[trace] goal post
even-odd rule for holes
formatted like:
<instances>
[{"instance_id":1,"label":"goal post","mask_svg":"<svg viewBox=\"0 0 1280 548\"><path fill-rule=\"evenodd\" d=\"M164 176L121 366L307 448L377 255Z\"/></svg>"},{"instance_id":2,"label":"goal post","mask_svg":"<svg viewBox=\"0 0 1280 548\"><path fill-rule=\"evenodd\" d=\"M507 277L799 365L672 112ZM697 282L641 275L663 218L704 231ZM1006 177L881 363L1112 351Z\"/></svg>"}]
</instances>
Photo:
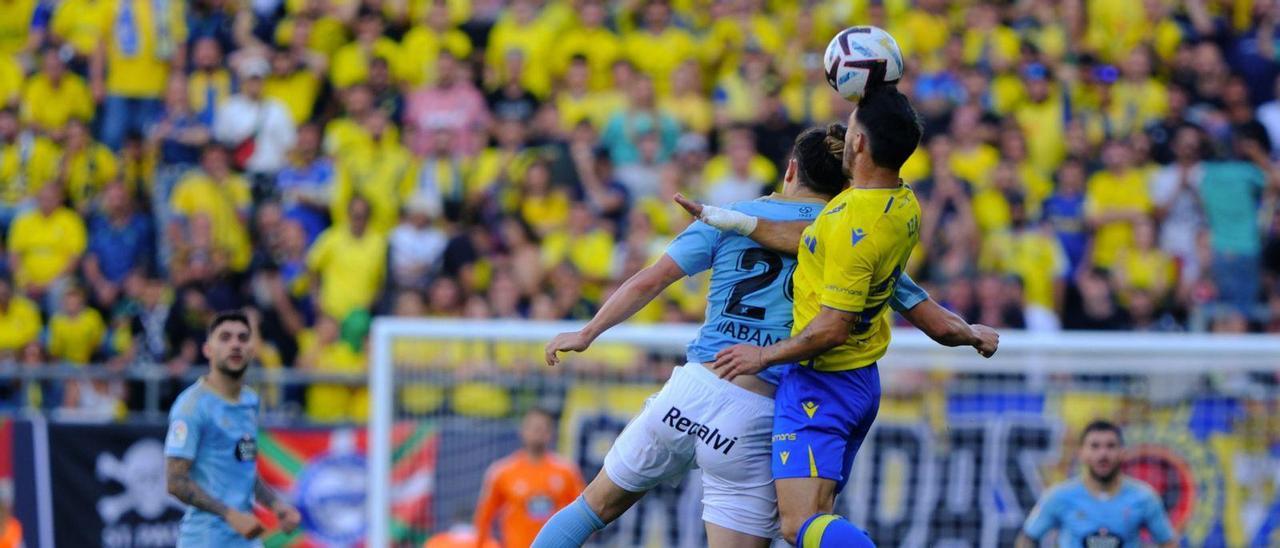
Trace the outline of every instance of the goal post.
<instances>
[{"instance_id":1,"label":"goal post","mask_svg":"<svg viewBox=\"0 0 1280 548\"><path fill-rule=\"evenodd\" d=\"M1254 540L1259 525L1238 520L1240 494L1223 495L1229 489L1250 489L1238 481L1248 458L1264 458L1272 444L1280 450L1277 381L1280 377L1280 336L1074 332L1042 333L1004 332L997 356L984 360L970 348L944 348L914 329L897 327L881 369L885 399L879 419L860 455L841 507L883 543L918 546L965 539L981 546L1003 545L1046 484L1071 473L1074 431L1083 417L1111 418L1134 430L1139 476L1157 485L1175 522L1191 539L1212 540L1208 535L1226 535L1227 545ZM462 384L478 380L492 383L500 393L520 391L522 384L555 385L554 394L567 410L585 397L611 408L610 398L630 399L610 416L611 429L661 382L661 375L640 381L595 363L610 360L645 360L647 372L676 364L699 326L687 324L621 325L603 334L593 346L632 351L581 358L572 354L554 371L541 364L542 346L558 333L579 329L583 323L399 318L382 317L372 323L369 377L370 407L366 503L369 546L398 546L420 541L422 533L446 528L453 516L438 508L423 519L395 510L395 430L401 422L467 420L456 429L489 430L485 450L451 453L460 444L440 443L438 463L460 458L467 467L483 470L511 442L510 415L467 419L446 403L426 411L407 411L405 392L415 385L462 392ZM683 544L700 522L695 499L676 492L663 508L638 517L634 527L606 539L605 544L619 546L665 534L658 543ZM561 452L568 456L595 455L606 449L613 434L588 433L581 413L566 411L560 431ZM476 371L436 371L429 363L405 364L405 355L426 363L448 353ZM474 482L451 488L474 497L480 486ZM459 507L459 496L442 497L432 502ZM951 476L958 470L968 474L972 490ZM584 475L599 463L583 456ZM420 536L406 538L405 519ZM1216 485L1218 499L1209 498L1206 485ZM674 517L654 522L665 512ZM457 349L472 344L474 352Z\"/></svg>"}]
</instances>

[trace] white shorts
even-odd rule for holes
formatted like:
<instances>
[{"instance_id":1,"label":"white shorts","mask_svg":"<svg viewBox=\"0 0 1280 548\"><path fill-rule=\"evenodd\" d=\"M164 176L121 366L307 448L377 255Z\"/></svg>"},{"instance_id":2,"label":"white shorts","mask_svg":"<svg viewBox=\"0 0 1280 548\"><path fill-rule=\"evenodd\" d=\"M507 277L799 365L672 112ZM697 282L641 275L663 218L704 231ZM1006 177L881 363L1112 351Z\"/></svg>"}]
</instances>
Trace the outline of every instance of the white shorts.
<instances>
[{"instance_id":1,"label":"white shorts","mask_svg":"<svg viewBox=\"0 0 1280 548\"><path fill-rule=\"evenodd\" d=\"M690 363L675 369L671 378L660 391L648 399L643 410L627 425L605 457L604 470L612 481L627 491L645 492L663 483L676 483L694 466L702 468L704 521L736 531L764 538L776 538L780 531L771 468L771 446L774 403L772 399L749 391L720 378L700 364Z\"/></svg>"}]
</instances>

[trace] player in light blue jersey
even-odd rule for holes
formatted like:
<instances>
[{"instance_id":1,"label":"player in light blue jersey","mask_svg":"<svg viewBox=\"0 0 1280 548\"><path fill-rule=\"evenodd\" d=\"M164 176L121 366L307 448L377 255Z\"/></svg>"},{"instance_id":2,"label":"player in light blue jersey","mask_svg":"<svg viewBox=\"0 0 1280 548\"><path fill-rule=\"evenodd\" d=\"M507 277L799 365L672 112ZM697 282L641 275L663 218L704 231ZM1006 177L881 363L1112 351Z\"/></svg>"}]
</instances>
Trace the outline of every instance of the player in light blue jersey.
<instances>
[{"instance_id":1,"label":"player in light blue jersey","mask_svg":"<svg viewBox=\"0 0 1280 548\"><path fill-rule=\"evenodd\" d=\"M167 490L189 506L180 526L178 546L184 548L261 546L257 539L266 529L253 514L253 499L275 512L283 531L292 532L299 524L300 514L258 479L256 469L258 395L243 385L243 376L255 354L250 320L242 312L223 312L212 320L203 352L210 363L210 372L180 394L171 409L165 446Z\"/></svg>"},{"instance_id":2,"label":"player in light blue jersey","mask_svg":"<svg viewBox=\"0 0 1280 548\"><path fill-rule=\"evenodd\" d=\"M694 466L702 468L704 517L710 546L768 546L778 534L778 516L770 466L774 383L766 373L721 380L701 364L711 362L718 351L738 343L766 344L789 337L791 329L791 275L796 263L793 255L767 250L743 236L696 222L679 235L657 262L626 280L581 331L557 335L545 348L548 365L559 363L558 352L584 351L601 333L630 317L677 280L711 269L711 280L705 321L687 352L688 364L675 370L672 377L619 436L605 458L604 467L578 500L549 519L532 546L536 548L581 546L589 536L617 518L656 485L678 482ZM843 188L846 181L826 129L809 129L797 139L785 176L783 193L733 205L730 209L763 219L806 222L813 219L829 199ZM971 326L941 307L904 274L890 304L935 339Z\"/></svg>"},{"instance_id":3,"label":"player in light blue jersey","mask_svg":"<svg viewBox=\"0 0 1280 548\"><path fill-rule=\"evenodd\" d=\"M1087 425L1082 435L1079 456L1085 467L1085 473L1081 476L1058 485L1047 491L1030 514L1016 543L1017 548L1034 548L1049 531L1057 529L1057 547L1124 548L1142 546L1140 531L1146 529L1154 541L1164 548L1178 547L1178 541L1160 498L1148 484L1123 475L1123 437L1119 428L1110 422L1098 420Z\"/></svg>"}]
</instances>

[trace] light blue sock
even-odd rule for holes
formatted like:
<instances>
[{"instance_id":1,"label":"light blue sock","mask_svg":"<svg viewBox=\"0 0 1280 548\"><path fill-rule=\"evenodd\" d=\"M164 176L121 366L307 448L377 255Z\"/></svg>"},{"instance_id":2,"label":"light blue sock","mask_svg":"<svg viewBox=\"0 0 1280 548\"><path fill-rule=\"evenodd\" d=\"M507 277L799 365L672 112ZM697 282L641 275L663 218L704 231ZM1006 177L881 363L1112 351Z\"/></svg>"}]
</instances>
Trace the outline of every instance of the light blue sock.
<instances>
[{"instance_id":1,"label":"light blue sock","mask_svg":"<svg viewBox=\"0 0 1280 548\"><path fill-rule=\"evenodd\" d=\"M605 524L580 495L574 502L559 511L546 522L532 543L531 548L563 548L570 547L577 548L582 546L592 534L604 528Z\"/></svg>"},{"instance_id":2,"label":"light blue sock","mask_svg":"<svg viewBox=\"0 0 1280 548\"><path fill-rule=\"evenodd\" d=\"M867 533L843 518L833 514L816 514L808 519L801 527L797 534L797 547L802 548L875 548L875 544L869 537Z\"/></svg>"}]
</instances>

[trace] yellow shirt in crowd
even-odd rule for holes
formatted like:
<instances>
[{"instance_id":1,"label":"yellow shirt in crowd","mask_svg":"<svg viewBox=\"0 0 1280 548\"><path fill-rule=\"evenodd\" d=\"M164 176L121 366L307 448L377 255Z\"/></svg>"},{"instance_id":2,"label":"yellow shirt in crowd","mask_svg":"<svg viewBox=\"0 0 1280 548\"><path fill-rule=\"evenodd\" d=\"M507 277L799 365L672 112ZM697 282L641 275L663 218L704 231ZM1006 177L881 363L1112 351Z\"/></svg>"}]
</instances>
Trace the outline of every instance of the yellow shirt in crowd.
<instances>
[{"instance_id":1,"label":"yellow shirt in crowd","mask_svg":"<svg viewBox=\"0 0 1280 548\"><path fill-rule=\"evenodd\" d=\"M62 313L53 315L49 323L49 352L52 358L78 365L89 364L95 350L101 345L107 331L106 326L99 312L91 308L87 308L72 316Z\"/></svg>"},{"instance_id":2,"label":"yellow shirt in crowd","mask_svg":"<svg viewBox=\"0 0 1280 548\"><path fill-rule=\"evenodd\" d=\"M240 176L232 175L220 183L199 171L194 171L179 181L171 197L171 206L175 213L187 217L202 215L208 217L211 232L215 245L227 254L231 268L236 271L242 271L248 266L252 251L247 229L240 213L247 211L251 203L251 193L249 183Z\"/></svg>"},{"instance_id":3,"label":"yellow shirt in crowd","mask_svg":"<svg viewBox=\"0 0 1280 548\"><path fill-rule=\"evenodd\" d=\"M638 30L625 36L623 40L623 48L626 56L639 70L652 78L658 96L666 95L670 90L670 76L680 64L690 59L698 59L699 51L697 41L685 30L669 26L663 32L656 34L642 30Z\"/></svg>"},{"instance_id":4,"label":"yellow shirt in crowd","mask_svg":"<svg viewBox=\"0 0 1280 548\"><path fill-rule=\"evenodd\" d=\"M590 71L589 88L595 90L608 90L612 80L611 74L612 66L622 55L622 41L618 36L606 28L596 28L592 29L578 29L558 38L554 49L553 66L556 76L563 75L569 66L573 57L584 56Z\"/></svg>"},{"instance_id":5,"label":"yellow shirt in crowd","mask_svg":"<svg viewBox=\"0 0 1280 548\"><path fill-rule=\"evenodd\" d=\"M1119 212L1150 213L1152 206L1145 178L1140 170L1128 170L1120 174L1116 174L1109 171L1101 171L1090 177L1087 184L1085 206L1086 215L1090 217L1107 213ZM1133 232L1131 224L1127 221L1113 221L1097 227L1094 238L1093 260L1096 266L1110 267L1122 249L1129 247L1132 243Z\"/></svg>"},{"instance_id":6,"label":"yellow shirt in crowd","mask_svg":"<svg viewBox=\"0 0 1280 548\"><path fill-rule=\"evenodd\" d=\"M332 57L330 78L333 85L338 88L346 88L356 84L362 83L367 79L370 61L374 58L380 58L386 61L392 78L397 79L401 78L400 61L400 49L397 43L386 37L380 37L368 49L356 41L340 47Z\"/></svg>"},{"instance_id":7,"label":"yellow shirt in crowd","mask_svg":"<svg viewBox=\"0 0 1280 548\"><path fill-rule=\"evenodd\" d=\"M187 90L188 94L189 106L192 112L200 113L210 109L215 109L232 95L232 77L227 70L219 68L209 72L197 71L188 76Z\"/></svg>"},{"instance_id":8,"label":"yellow shirt in crowd","mask_svg":"<svg viewBox=\"0 0 1280 548\"><path fill-rule=\"evenodd\" d=\"M92 143L88 149L73 153L64 153L62 160L67 193L75 207L80 208L85 206L109 184L116 179L119 171L116 155L107 147L98 143Z\"/></svg>"},{"instance_id":9,"label":"yellow shirt in crowd","mask_svg":"<svg viewBox=\"0 0 1280 548\"><path fill-rule=\"evenodd\" d=\"M300 124L307 121L311 118L320 89L321 81L315 74L307 70L299 70L286 75L269 75L264 82L263 93L266 97L275 99L285 106L295 124Z\"/></svg>"},{"instance_id":10,"label":"yellow shirt in crowd","mask_svg":"<svg viewBox=\"0 0 1280 548\"><path fill-rule=\"evenodd\" d=\"M361 237L355 237L347 227L335 226L322 233L308 253L307 264L311 271L319 274L321 283L319 304L322 312L331 317L341 320L352 312L370 308L377 296L385 277L387 245L386 237L368 229Z\"/></svg>"},{"instance_id":11,"label":"yellow shirt in crowd","mask_svg":"<svg viewBox=\"0 0 1280 548\"><path fill-rule=\"evenodd\" d=\"M22 94L25 77L22 68L12 56L0 54L0 106L9 106L17 102Z\"/></svg>"},{"instance_id":12,"label":"yellow shirt in crowd","mask_svg":"<svg viewBox=\"0 0 1280 548\"><path fill-rule=\"evenodd\" d=\"M109 0L63 0L56 8L50 24L51 32L74 48L78 55L87 57L92 55L100 45L103 30L104 20L108 16Z\"/></svg>"},{"instance_id":13,"label":"yellow shirt in crowd","mask_svg":"<svg viewBox=\"0 0 1280 548\"><path fill-rule=\"evenodd\" d=\"M5 14L0 19L0 55L12 55L24 49L27 45L32 18L37 4L37 0L0 0L0 13Z\"/></svg>"},{"instance_id":14,"label":"yellow shirt in crowd","mask_svg":"<svg viewBox=\"0 0 1280 548\"><path fill-rule=\"evenodd\" d=\"M0 353L19 353L23 347L37 340L41 327L41 322L39 310L33 302L23 297L14 295L9 302L7 309L0 307Z\"/></svg>"},{"instance_id":15,"label":"yellow shirt in crowd","mask_svg":"<svg viewBox=\"0 0 1280 548\"><path fill-rule=\"evenodd\" d=\"M106 81L107 92L112 95L135 98L161 98L165 90L173 57L187 38L184 2L168 2L169 13L160 14L154 13L155 2L148 0L113 0L104 10L102 34L107 54Z\"/></svg>"},{"instance_id":16,"label":"yellow shirt in crowd","mask_svg":"<svg viewBox=\"0 0 1280 548\"><path fill-rule=\"evenodd\" d=\"M33 140L16 142L0 145L0 203L13 205L33 196L35 192L45 184L55 179L58 172L61 153L56 144L46 138L37 138Z\"/></svg>"},{"instance_id":17,"label":"yellow shirt in crowd","mask_svg":"<svg viewBox=\"0 0 1280 548\"><path fill-rule=\"evenodd\" d=\"M59 83L55 85L43 74L36 74L27 81L21 106L21 117L24 122L33 125L46 131L61 129L69 119L74 118L85 121L90 121L94 118L95 106L89 88L84 79L74 74L68 73L63 75Z\"/></svg>"},{"instance_id":18,"label":"yellow shirt in crowd","mask_svg":"<svg viewBox=\"0 0 1280 548\"><path fill-rule=\"evenodd\" d=\"M365 198L371 205L370 230L383 234L389 233L398 222L400 207L408 197L416 179L415 164L406 148L385 138L383 144L367 145L347 153L338 159L330 213L335 225L345 224L347 217L347 208L351 198L357 194Z\"/></svg>"},{"instance_id":19,"label":"yellow shirt in crowd","mask_svg":"<svg viewBox=\"0 0 1280 548\"><path fill-rule=\"evenodd\" d=\"M469 37L461 31L455 28L440 34L425 26L414 26L401 40L401 56L400 65L406 82L415 87L434 81L436 77L436 65L440 51L448 51L454 58L465 59L471 55L473 47Z\"/></svg>"},{"instance_id":20,"label":"yellow shirt in crowd","mask_svg":"<svg viewBox=\"0 0 1280 548\"><path fill-rule=\"evenodd\" d=\"M40 285L46 285L66 273L84 251L87 245L87 236L84 222L76 212L66 208L58 208L46 217L38 210L31 210L19 216L10 228L8 250L18 257L14 280L18 286L34 283Z\"/></svg>"}]
</instances>

